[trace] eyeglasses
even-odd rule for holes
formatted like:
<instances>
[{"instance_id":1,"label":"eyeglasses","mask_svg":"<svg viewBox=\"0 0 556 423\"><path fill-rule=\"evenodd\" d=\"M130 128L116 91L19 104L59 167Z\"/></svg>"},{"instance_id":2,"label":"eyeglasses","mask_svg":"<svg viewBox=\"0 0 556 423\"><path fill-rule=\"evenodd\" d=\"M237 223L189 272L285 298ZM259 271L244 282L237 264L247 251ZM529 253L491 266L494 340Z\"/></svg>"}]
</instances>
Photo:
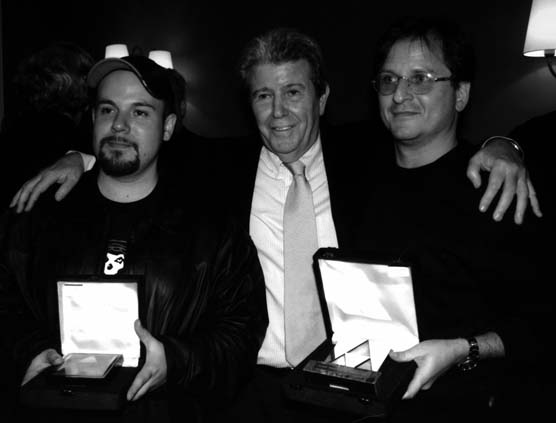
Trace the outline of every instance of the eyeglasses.
<instances>
[{"instance_id":1,"label":"eyeglasses","mask_svg":"<svg viewBox=\"0 0 556 423\"><path fill-rule=\"evenodd\" d=\"M404 76L400 76L390 72L383 72L378 74L377 78L372 81L373 86L380 95L390 95L394 93L402 79L407 81L407 89L414 94L428 94L434 87L435 82L452 80L453 76L441 77L434 77L431 73L419 72L414 73L408 77Z\"/></svg>"}]
</instances>

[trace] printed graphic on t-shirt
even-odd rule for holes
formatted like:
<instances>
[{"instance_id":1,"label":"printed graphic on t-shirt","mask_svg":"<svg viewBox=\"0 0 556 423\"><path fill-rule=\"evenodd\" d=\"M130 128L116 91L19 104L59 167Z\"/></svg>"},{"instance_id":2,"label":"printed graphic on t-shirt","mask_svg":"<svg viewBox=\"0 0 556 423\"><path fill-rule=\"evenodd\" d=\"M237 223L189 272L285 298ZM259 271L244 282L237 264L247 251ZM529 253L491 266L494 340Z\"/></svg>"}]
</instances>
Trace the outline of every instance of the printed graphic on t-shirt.
<instances>
[{"instance_id":1,"label":"printed graphic on t-shirt","mask_svg":"<svg viewBox=\"0 0 556 423\"><path fill-rule=\"evenodd\" d=\"M123 240L115 240L113 239L108 241L108 250L106 254L106 259L104 269L104 275L116 275L124 267L125 263L125 256L127 249L127 241Z\"/></svg>"}]
</instances>

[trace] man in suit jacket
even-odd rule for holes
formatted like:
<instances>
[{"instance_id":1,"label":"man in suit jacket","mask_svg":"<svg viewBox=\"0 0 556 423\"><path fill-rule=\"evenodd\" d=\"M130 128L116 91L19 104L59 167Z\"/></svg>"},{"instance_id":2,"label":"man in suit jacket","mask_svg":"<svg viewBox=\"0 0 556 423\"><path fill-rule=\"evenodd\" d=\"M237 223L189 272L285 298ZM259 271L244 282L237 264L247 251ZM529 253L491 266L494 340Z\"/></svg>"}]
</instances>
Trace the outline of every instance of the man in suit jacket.
<instances>
[{"instance_id":1,"label":"man in suit jacket","mask_svg":"<svg viewBox=\"0 0 556 423\"><path fill-rule=\"evenodd\" d=\"M289 403L280 396L280 383L290 370L292 363L287 359L285 350L284 267L284 225L283 214L292 180L288 167L291 162L300 161L305 165L305 173L312 190L319 247L335 247L345 245L346 232L344 228L356 215L360 207L366 178L393 155L389 139L379 126L360 127L349 125L339 128L326 127L320 123L330 90L324 76L322 56L318 44L304 34L288 29L274 29L256 38L247 45L240 62L240 72L246 86L248 97L264 148L255 147L255 143L247 144L244 149L232 145L225 159L234 166L232 182L237 188L225 190L233 195L240 207L242 219L249 218L249 231L257 247L265 278L270 323L258 357L258 373L239 407L241 419L284 421L336 421L345 417L326 411ZM368 139L369 135L376 137L371 143Z\"/></svg>"}]
</instances>

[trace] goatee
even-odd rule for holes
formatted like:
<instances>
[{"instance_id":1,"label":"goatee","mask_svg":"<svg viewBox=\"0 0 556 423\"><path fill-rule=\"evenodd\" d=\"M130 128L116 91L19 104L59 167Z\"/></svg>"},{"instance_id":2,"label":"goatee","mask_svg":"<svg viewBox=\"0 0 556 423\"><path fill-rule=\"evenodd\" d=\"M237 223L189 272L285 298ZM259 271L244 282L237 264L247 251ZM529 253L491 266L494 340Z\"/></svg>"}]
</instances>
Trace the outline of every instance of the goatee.
<instances>
[{"instance_id":1,"label":"goatee","mask_svg":"<svg viewBox=\"0 0 556 423\"><path fill-rule=\"evenodd\" d=\"M140 162L138 148L136 144L120 137L110 136L102 139L100 143L99 155L98 159L99 165L105 174L116 177L126 176L132 174L138 170L140 166ZM110 142L118 143L125 147L133 149L135 157L126 159L126 152L119 149L106 148L106 145L112 143Z\"/></svg>"}]
</instances>

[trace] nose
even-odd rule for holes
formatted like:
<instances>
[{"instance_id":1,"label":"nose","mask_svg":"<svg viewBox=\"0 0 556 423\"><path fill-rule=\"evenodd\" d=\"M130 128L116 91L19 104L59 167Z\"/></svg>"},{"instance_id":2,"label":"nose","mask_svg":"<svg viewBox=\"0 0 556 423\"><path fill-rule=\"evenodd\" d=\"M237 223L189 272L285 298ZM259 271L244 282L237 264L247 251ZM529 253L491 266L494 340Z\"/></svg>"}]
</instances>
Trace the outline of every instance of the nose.
<instances>
[{"instance_id":1,"label":"nose","mask_svg":"<svg viewBox=\"0 0 556 423\"><path fill-rule=\"evenodd\" d=\"M393 97L393 101L396 103L402 103L408 99L412 98L412 91L411 93L408 80L400 78L398 81L398 84L394 92Z\"/></svg>"},{"instance_id":2,"label":"nose","mask_svg":"<svg viewBox=\"0 0 556 423\"><path fill-rule=\"evenodd\" d=\"M279 118L283 117L287 114L287 110L284 104L284 102L281 96L278 95L274 97L273 104L273 117L275 118Z\"/></svg>"},{"instance_id":3,"label":"nose","mask_svg":"<svg viewBox=\"0 0 556 423\"><path fill-rule=\"evenodd\" d=\"M120 132L124 132L128 131L129 127L127 117L124 113L120 112L118 112L115 116L112 125L112 131L117 133Z\"/></svg>"}]
</instances>

